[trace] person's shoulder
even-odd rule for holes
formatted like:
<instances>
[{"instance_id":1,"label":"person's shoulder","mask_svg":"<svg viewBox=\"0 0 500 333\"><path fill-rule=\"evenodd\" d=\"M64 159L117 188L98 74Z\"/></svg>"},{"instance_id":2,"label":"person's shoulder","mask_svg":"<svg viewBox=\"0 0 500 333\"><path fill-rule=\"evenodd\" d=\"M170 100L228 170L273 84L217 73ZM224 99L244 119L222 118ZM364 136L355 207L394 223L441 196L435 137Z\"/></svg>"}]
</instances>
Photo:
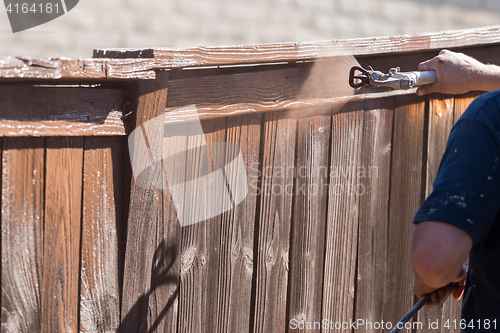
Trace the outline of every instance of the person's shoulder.
<instances>
[{"instance_id":1,"label":"person's shoulder","mask_svg":"<svg viewBox=\"0 0 500 333\"><path fill-rule=\"evenodd\" d=\"M476 98L468 107L457 122L454 127L460 128L462 127L483 129L487 128L499 143L500 145L500 90L490 92L486 93Z\"/></svg>"},{"instance_id":2,"label":"person's shoulder","mask_svg":"<svg viewBox=\"0 0 500 333\"><path fill-rule=\"evenodd\" d=\"M483 120L488 121L492 118L496 118L500 119L500 90L494 90L496 91L489 92L482 95L473 100L466 110L460 118L459 121L466 119L475 119L480 121Z\"/></svg>"}]
</instances>

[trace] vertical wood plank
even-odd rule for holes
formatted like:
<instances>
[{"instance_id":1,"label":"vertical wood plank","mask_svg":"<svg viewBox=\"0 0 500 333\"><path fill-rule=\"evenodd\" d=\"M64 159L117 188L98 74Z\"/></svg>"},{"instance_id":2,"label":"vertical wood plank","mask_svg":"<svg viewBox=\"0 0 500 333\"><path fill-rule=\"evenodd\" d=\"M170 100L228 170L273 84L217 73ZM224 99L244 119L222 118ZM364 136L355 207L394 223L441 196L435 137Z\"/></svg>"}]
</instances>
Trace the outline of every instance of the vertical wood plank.
<instances>
[{"instance_id":1,"label":"vertical wood plank","mask_svg":"<svg viewBox=\"0 0 500 333\"><path fill-rule=\"evenodd\" d=\"M200 222L188 225L182 228L181 253L181 267L179 305L179 332L199 332L212 331L217 327L218 313L219 272L220 264L222 217L218 215ZM185 218L189 216L189 220L196 220L196 211L208 211L211 207L188 204L204 198L209 195L219 198L223 198L223 192L227 190L225 183L215 181L209 184L202 179L202 175L210 175L211 170L207 170L207 158L209 158L208 164L215 163L214 161L224 160L224 150L219 146L211 146L212 143L225 142L226 130L226 119L202 122L204 134L196 135L188 137L188 151L185 168L187 169L186 178L198 181L198 188L193 191L188 190L185 194L186 199L183 205ZM196 149L204 139L208 145L210 157L206 155L204 149ZM225 205L222 209L229 209Z\"/></svg>"},{"instance_id":2,"label":"vertical wood plank","mask_svg":"<svg viewBox=\"0 0 500 333\"><path fill-rule=\"evenodd\" d=\"M391 322L394 326L412 306L414 298L412 290L414 278L409 259L410 243L413 227L412 220L421 203L422 193L422 179L423 143L425 104L424 99L413 96L397 97L395 107L393 140L392 145L393 149L391 167L390 205L388 229L388 243L387 280L391 287L385 295L384 309L385 313L384 320ZM400 332L409 332L412 330L404 329Z\"/></svg>"},{"instance_id":3,"label":"vertical wood plank","mask_svg":"<svg viewBox=\"0 0 500 333\"><path fill-rule=\"evenodd\" d=\"M122 207L122 179L121 164L124 139L113 137L93 137L85 138L84 149L83 209L82 226L80 317L80 332L109 332L117 330L120 320L120 313L118 249L118 226L123 223Z\"/></svg>"},{"instance_id":4,"label":"vertical wood plank","mask_svg":"<svg viewBox=\"0 0 500 333\"><path fill-rule=\"evenodd\" d=\"M292 231L290 249L290 273L288 291L289 315L290 321L321 322L321 311L323 288L323 274L325 259L325 236L328 200L329 152L331 133L331 116L316 116L298 120L298 131L296 172L293 208Z\"/></svg>"},{"instance_id":5,"label":"vertical wood plank","mask_svg":"<svg viewBox=\"0 0 500 333\"><path fill-rule=\"evenodd\" d=\"M455 124L459 119L460 117L470 104L473 100L482 94L482 92L474 91L461 95L459 95L455 96L454 122Z\"/></svg>"},{"instance_id":6,"label":"vertical wood plank","mask_svg":"<svg viewBox=\"0 0 500 333\"><path fill-rule=\"evenodd\" d=\"M1 331L6 332L40 332L42 327L42 297L41 293L43 261L43 217L44 181L44 138L4 138L3 142L2 165L2 211L1 215L2 229L2 317Z\"/></svg>"},{"instance_id":7,"label":"vertical wood plank","mask_svg":"<svg viewBox=\"0 0 500 333\"><path fill-rule=\"evenodd\" d=\"M144 188L138 185L133 178L131 187L125 256L121 314L120 332L145 332L158 318L158 314L164 310L156 308L154 303L150 304L151 295L155 292L156 287L152 282L152 273L157 271L154 265L155 253L161 241L158 240L158 226L164 223L163 197L161 189ZM137 94L138 98L136 116L136 126L141 127L148 121L164 113L167 99L169 71L158 71L155 80L139 83ZM144 184L153 184L159 181L153 171L145 175ZM134 151L134 159L147 159L150 152L147 148L142 151ZM154 155L162 155L156 150L161 148L156 145L148 148L155 150Z\"/></svg>"},{"instance_id":8,"label":"vertical wood plank","mask_svg":"<svg viewBox=\"0 0 500 333\"><path fill-rule=\"evenodd\" d=\"M387 282L388 278L386 268L388 253L388 239L389 201L391 158L391 146L394 110L394 99L379 99L366 102L363 126L363 138L361 150L361 177L358 181L363 187L364 194L360 196L359 207L358 268L357 274L355 318L366 321L363 332L379 332L379 330L367 324L385 321L384 303L386 299L386 292L392 287Z\"/></svg>"},{"instance_id":9,"label":"vertical wood plank","mask_svg":"<svg viewBox=\"0 0 500 333\"><path fill-rule=\"evenodd\" d=\"M261 115L228 118L226 142L238 145L242 155L244 166L238 163L232 164L226 173L226 177L233 178L228 182L240 186L247 186L248 192L245 200L234 208L223 214L222 221L218 287L218 299L217 303L218 309L217 324L214 332L250 332L251 297L253 272L256 203L258 192L259 154L260 148ZM227 147L225 157L225 165L238 158L238 150ZM239 173L240 168L246 169L246 178L247 184L240 184ZM232 193L241 192L243 189L231 187Z\"/></svg>"},{"instance_id":10,"label":"vertical wood plank","mask_svg":"<svg viewBox=\"0 0 500 333\"><path fill-rule=\"evenodd\" d=\"M181 227L177 214L177 208L170 190L171 186L185 181L187 163L185 155L179 154L175 156L163 157L162 162L163 172L167 185L162 191L163 201L163 221L157 224L155 250L152 256L150 290L143 296L148 303L149 311L154 311L148 324L148 332L177 332L179 303L181 260L180 256L181 234ZM168 140L172 135L173 128L165 125L160 147L165 154L172 142ZM181 136L173 145L174 149L178 150L186 147L186 134L181 132Z\"/></svg>"},{"instance_id":11,"label":"vertical wood plank","mask_svg":"<svg viewBox=\"0 0 500 333\"><path fill-rule=\"evenodd\" d=\"M452 96L446 95L441 95L433 97L429 102L429 109L427 149L426 182L425 180L425 198L432 192L432 184L436 176L439 165L445 150L448 137L454 123L454 100Z\"/></svg>"},{"instance_id":12,"label":"vertical wood plank","mask_svg":"<svg viewBox=\"0 0 500 333\"><path fill-rule=\"evenodd\" d=\"M276 113L264 114L261 165L260 199L258 205L258 221L255 260L256 271L254 272L255 306L253 322L253 331L261 333L286 331L289 324L286 317L286 309L289 263L289 244L292 204L294 189L294 171L296 132L297 120L289 119L284 112Z\"/></svg>"},{"instance_id":13,"label":"vertical wood plank","mask_svg":"<svg viewBox=\"0 0 500 333\"><path fill-rule=\"evenodd\" d=\"M358 183L357 172L360 164L363 121L364 102L358 102L345 105L339 114L334 115L332 123L331 152L328 209L328 216L326 234L326 255L324 268L323 309L322 318L326 318L334 322L348 322L353 320L354 316L356 254L357 252L359 199L363 192Z\"/></svg>"},{"instance_id":14,"label":"vertical wood plank","mask_svg":"<svg viewBox=\"0 0 500 333\"><path fill-rule=\"evenodd\" d=\"M163 201L164 209L163 222L158 227L158 245L153 256L152 275L151 287L153 291L150 298L150 308L157 309L156 319L150 326L150 332L163 332L168 333L177 331L180 275L180 251L181 229L177 216L174 202L168 188L163 190Z\"/></svg>"},{"instance_id":15,"label":"vertical wood plank","mask_svg":"<svg viewBox=\"0 0 500 333\"><path fill-rule=\"evenodd\" d=\"M148 326L150 332L163 332L168 333L177 331L180 282L180 255L181 227L178 220L175 204L168 187L162 190L163 198L163 223L160 222L157 227L157 234L156 249L153 255L151 270L151 283L149 301L149 308L157 311Z\"/></svg>"},{"instance_id":16,"label":"vertical wood plank","mask_svg":"<svg viewBox=\"0 0 500 333\"><path fill-rule=\"evenodd\" d=\"M76 137L74 138L46 138L46 147L45 205L44 238L43 280L42 291L42 332L78 332L79 282L79 271L81 224L82 185L83 155L83 138Z\"/></svg>"}]
</instances>

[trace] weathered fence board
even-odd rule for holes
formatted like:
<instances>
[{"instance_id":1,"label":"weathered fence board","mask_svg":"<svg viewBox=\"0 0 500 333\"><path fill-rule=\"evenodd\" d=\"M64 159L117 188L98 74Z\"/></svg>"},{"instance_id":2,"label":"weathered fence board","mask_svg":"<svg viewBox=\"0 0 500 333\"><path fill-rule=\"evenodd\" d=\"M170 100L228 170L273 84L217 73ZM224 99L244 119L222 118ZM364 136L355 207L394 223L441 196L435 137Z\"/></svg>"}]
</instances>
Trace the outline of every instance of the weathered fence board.
<instances>
[{"instance_id":1,"label":"weathered fence board","mask_svg":"<svg viewBox=\"0 0 500 333\"><path fill-rule=\"evenodd\" d=\"M140 59L69 59L65 58L55 59L38 59L26 57L0 56L0 81L7 82L41 82L51 80L55 80L59 83L78 82L91 82L113 80L143 80L155 78L154 63Z\"/></svg>"},{"instance_id":2,"label":"weathered fence board","mask_svg":"<svg viewBox=\"0 0 500 333\"><path fill-rule=\"evenodd\" d=\"M412 305L414 298L412 291L413 285L413 274L409 261L409 249L410 239L413 227L411 222L415 213L420 206L422 198L423 140L422 135L424 128L425 103L423 98L401 98L396 99L395 106L391 169L388 238L387 281L390 285L383 300L384 314L384 321L390 321L394 326ZM411 330L405 329L401 332L411 332Z\"/></svg>"},{"instance_id":3,"label":"weathered fence board","mask_svg":"<svg viewBox=\"0 0 500 333\"><path fill-rule=\"evenodd\" d=\"M79 331L84 332L105 332L116 331L120 322L119 253L118 241L124 216L122 203L123 195L121 159L123 139L114 137L108 138L96 137L98 138L85 138L84 147L83 176L83 192L81 268L80 313L80 324Z\"/></svg>"},{"instance_id":4,"label":"weathered fence board","mask_svg":"<svg viewBox=\"0 0 500 333\"><path fill-rule=\"evenodd\" d=\"M154 302L154 307L157 311L155 321L151 326L150 331L167 332L178 332L178 317L181 264L180 255L181 227L178 221L175 205L171 196L168 190L163 190L163 202L164 212L163 223L159 223L157 234L159 244L153 257L152 277L152 286L154 286L154 291L151 296L151 302Z\"/></svg>"},{"instance_id":5,"label":"weathered fence board","mask_svg":"<svg viewBox=\"0 0 500 333\"><path fill-rule=\"evenodd\" d=\"M2 212L1 216L2 234L2 331L9 332L41 332L42 326L42 290L44 254L44 227L43 223L44 215L44 138L25 138L19 139L3 138L2 169Z\"/></svg>"},{"instance_id":6,"label":"weathered fence board","mask_svg":"<svg viewBox=\"0 0 500 333\"><path fill-rule=\"evenodd\" d=\"M256 204L258 193L260 144L261 128L261 115L254 115L228 119L226 138L226 142L238 145L243 157L242 163L234 163L225 172L229 184L241 184L241 179L236 179L243 176L237 172L248 165L246 174L248 186L248 193L245 201L222 215L220 259L218 270L219 274L219 288L217 318L217 326L213 332L250 332L252 289L252 284L254 268L254 240L256 212ZM225 165L238 158L237 151L228 147L224 156ZM243 190L236 185L231 190L234 194Z\"/></svg>"},{"instance_id":7,"label":"weathered fence board","mask_svg":"<svg viewBox=\"0 0 500 333\"><path fill-rule=\"evenodd\" d=\"M243 112L253 110L260 112L279 107L283 107L285 103L292 104L298 96L311 68L312 64L302 64L294 66L277 65L273 66L261 66L250 69L234 68L215 70L191 71L190 75L175 78L175 73L171 74L174 76L169 84L169 99L167 103L167 108L177 108L192 104L196 104L198 108L206 109L211 106L212 112L224 112L229 115L233 112ZM326 95L324 91L317 91L315 96L331 96L330 94Z\"/></svg>"},{"instance_id":8,"label":"weathered fence board","mask_svg":"<svg viewBox=\"0 0 500 333\"><path fill-rule=\"evenodd\" d=\"M225 142L226 132L226 118L222 121L209 121L203 122L203 133L187 137L186 172L186 181L193 179L198 183L194 190L188 189L185 194L185 200L181 207L190 224L184 227L182 231L181 250L181 274L179 304L179 332L191 332L218 331L219 319L220 302L219 295L219 288L222 281L219 280L221 255L224 251L221 243L222 215L216 215L198 223L198 213L209 215L210 207L209 195L219 199L217 203L223 210L230 208L225 206L223 193L227 190L226 183L215 180L211 182L201 177L213 175L208 167L213 165L218 161L224 160L225 154L224 148L218 145L211 145L218 142Z\"/></svg>"},{"instance_id":9,"label":"weathered fence board","mask_svg":"<svg viewBox=\"0 0 500 333\"><path fill-rule=\"evenodd\" d=\"M359 232L358 239L355 313L356 318L365 321L364 332L380 332L373 324L386 317L382 300L391 286L388 281L388 273L386 269L386 264L389 256L388 247L389 194L390 190L392 140L394 109L394 98L367 101L365 105L363 136L360 165L365 173L358 181L363 187L363 193L359 199ZM367 322L372 323L370 327Z\"/></svg>"},{"instance_id":10,"label":"weathered fence board","mask_svg":"<svg viewBox=\"0 0 500 333\"><path fill-rule=\"evenodd\" d=\"M325 262L325 234L327 219L328 197L328 183L331 128L331 115L300 119L298 123L297 153L295 171L295 186L291 230L290 257L297 259L290 263L289 283L288 288L289 315L290 320L317 322L321 321L321 311L323 287L323 274Z\"/></svg>"},{"instance_id":11,"label":"weathered fence board","mask_svg":"<svg viewBox=\"0 0 500 333\"><path fill-rule=\"evenodd\" d=\"M357 169L360 164L363 128L363 101L345 105L339 114L333 115L332 125L331 148L328 202L328 210L326 236L326 244L324 274L322 318L342 323L353 319L356 257L358 232L359 195L356 195L357 183ZM349 141L349 149L344 145Z\"/></svg>"},{"instance_id":12,"label":"weathered fence board","mask_svg":"<svg viewBox=\"0 0 500 333\"><path fill-rule=\"evenodd\" d=\"M42 294L42 332L76 332L78 328L79 309L80 243L81 232L83 145L83 138L47 138L46 143L44 220L43 275L41 288Z\"/></svg>"},{"instance_id":13,"label":"weathered fence board","mask_svg":"<svg viewBox=\"0 0 500 333\"><path fill-rule=\"evenodd\" d=\"M152 283L152 275L155 271L155 252L160 242L157 238L158 225L163 223L163 198L161 190L155 188L161 180L155 172L155 166L152 166L140 184L133 180L131 186L130 203L127 230L127 238L124 271L120 332L129 332L147 331L155 321L162 309L150 308L150 302L151 294L155 292L155 287ZM163 134L160 128L154 128L159 132L147 133L144 129L144 123L163 114L167 99L168 72L158 72L156 81L147 81L139 84L136 121L136 125L141 131L150 146L143 149L135 147L133 158L138 161L147 160L150 155L159 156L161 149L159 145L162 141L157 138Z\"/></svg>"},{"instance_id":14,"label":"weathered fence board","mask_svg":"<svg viewBox=\"0 0 500 333\"><path fill-rule=\"evenodd\" d=\"M342 55L381 55L389 53L395 53L417 51L465 46L492 44L500 42L500 30L498 26L473 29L463 31L455 31L415 35L411 35L363 38L342 41L336 40L320 42L302 42L256 45L223 46L174 49L161 48L155 49L117 49L113 50L101 49L94 50L93 57L98 58L152 58L163 61L162 65L173 68L184 67L211 66L276 62L291 62L309 60Z\"/></svg>"},{"instance_id":15,"label":"weathered fence board","mask_svg":"<svg viewBox=\"0 0 500 333\"><path fill-rule=\"evenodd\" d=\"M469 93L458 96L455 97L454 110L454 123L456 123L467 108L473 100L481 94L480 92L469 92Z\"/></svg>"},{"instance_id":16,"label":"weathered fence board","mask_svg":"<svg viewBox=\"0 0 500 333\"><path fill-rule=\"evenodd\" d=\"M289 117L284 112L265 114L262 132L262 144L260 194L257 211L258 216L256 234L255 269L254 273L255 303L253 323L253 331L262 333L271 332L285 332L288 326L287 309L287 293L289 274L290 229L291 221L293 196L286 194L286 191L294 190L294 175L297 120ZM276 194L272 194L274 189L283 189Z\"/></svg>"},{"instance_id":17,"label":"weathered fence board","mask_svg":"<svg viewBox=\"0 0 500 333\"><path fill-rule=\"evenodd\" d=\"M124 125L121 118L127 102L125 92L120 89L71 88L5 86L0 89L0 136L68 136L125 135Z\"/></svg>"}]
</instances>

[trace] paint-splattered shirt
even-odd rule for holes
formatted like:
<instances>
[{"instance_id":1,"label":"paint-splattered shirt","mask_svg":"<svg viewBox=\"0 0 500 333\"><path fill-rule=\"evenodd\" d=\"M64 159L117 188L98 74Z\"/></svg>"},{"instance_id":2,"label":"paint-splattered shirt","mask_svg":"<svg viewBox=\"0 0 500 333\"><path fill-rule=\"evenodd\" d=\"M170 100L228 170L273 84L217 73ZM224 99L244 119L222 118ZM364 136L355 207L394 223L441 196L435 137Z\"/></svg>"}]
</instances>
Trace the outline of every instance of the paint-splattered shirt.
<instances>
[{"instance_id":1,"label":"paint-splattered shirt","mask_svg":"<svg viewBox=\"0 0 500 333\"><path fill-rule=\"evenodd\" d=\"M473 245L469 257L469 270L465 292L463 298L462 323L466 323L464 332L493 332L500 331L500 91L495 91L481 96L472 103L452 129L431 193L415 216L414 222L429 221L440 221L452 224L464 230L472 237Z\"/></svg>"}]
</instances>

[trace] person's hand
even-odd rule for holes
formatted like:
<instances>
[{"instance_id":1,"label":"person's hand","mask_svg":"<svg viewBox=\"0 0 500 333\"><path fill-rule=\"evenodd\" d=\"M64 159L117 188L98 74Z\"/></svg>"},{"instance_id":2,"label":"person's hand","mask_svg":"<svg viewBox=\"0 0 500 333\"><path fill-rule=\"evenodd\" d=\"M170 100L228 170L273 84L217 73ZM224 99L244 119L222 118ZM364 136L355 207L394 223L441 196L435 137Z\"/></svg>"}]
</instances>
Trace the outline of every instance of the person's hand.
<instances>
[{"instance_id":1,"label":"person's hand","mask_svg":"<svg viewBox=\"0 0 500 333\"><path fill-rule=\"evenodd\" d=\"M498 88L493 85L489 84L493 76L497 75L498 70L497 66L486 65L467 55L446 50L442 50L439 55L427 61L420 63L418 67L418 71L424 71L435 70L437 77L437 82L433 84L420 86L417 90L417 95L421 96L425 94L436 92L448 94L462 94L472 90L481 90L490 91Z\"/></svg>"},{"instance_id":2,"label":"person's hand","mask_svg":"<svg viewBox=\"0 0 500 333\"><path fill-rule=\"evenodd\" d=\"M428 308L432 308L442 304L451 294L455 300L459 300L464 292L466 280L467 270L465 266L463 266L458 276L451 282L447 285L443 287L437 289L429 287L422 283L418 278L416 279L413 291L419 300L420 299L427 294L431 294L430 300L424 305Z\"/></svg>"}]
</instances>

